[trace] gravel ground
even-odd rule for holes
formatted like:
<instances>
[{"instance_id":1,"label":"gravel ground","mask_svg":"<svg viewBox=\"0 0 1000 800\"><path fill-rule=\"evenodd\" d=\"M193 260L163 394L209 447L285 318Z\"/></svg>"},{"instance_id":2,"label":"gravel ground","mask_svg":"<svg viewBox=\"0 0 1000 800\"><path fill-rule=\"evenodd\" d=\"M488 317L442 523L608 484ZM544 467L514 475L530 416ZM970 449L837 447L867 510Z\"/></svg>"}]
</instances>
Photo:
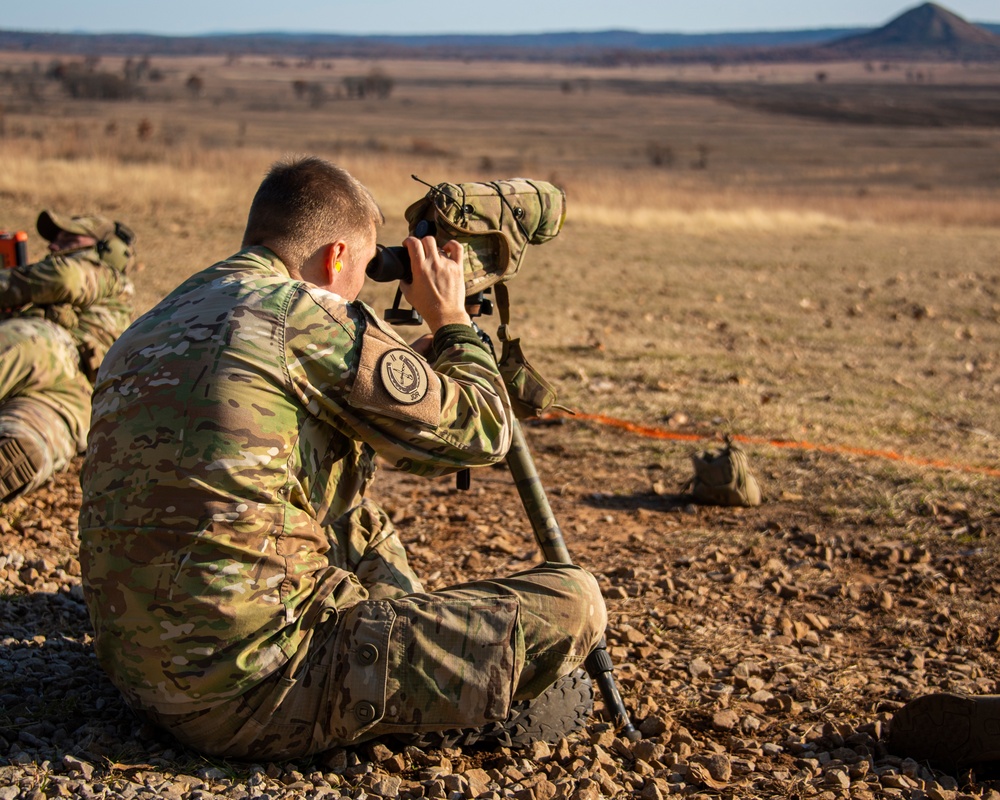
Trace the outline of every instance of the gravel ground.
<instances>
[{"instance_id":1,"label":"gravel ground","mask_svg":"<svg viewBox=\"0 0 1000 800\"><path fill-rule=\"evenodd\" d=\"M1000 531L997 512L958 502L924 505L894 522L832 519L795 474L802 464L789 457L766 468L789 489L756 510L695 507L663 487L681 484L683 469L666 464L631 464L612 454L581 461L568 443L571 426L551 426L530 431L542 475L559 474L549 493L572 553L601 579L610 607L609 643L622 693L643 739L625 742L597 717L582 731L552 745L538 743L525 750L420 749L389 743L363 745L295 763L238 763L202 758L132 716L95 662L76 558L77 473L73 469L32 495L2 508L0 540L0 799L60 797L103 798L465 798L535 800L686 797L934 798L1000 798L1000 776L985 767L944 771L887 753L884 739L894 711L908 699L929 690L996 693L999 574L991 541ZM416 566L432 589L468 578L513 571L538 561L529 530L505 472L488 469L475 474L470 493L387 471L378 494L398 523Z\"/></svg>"}]
</instances>

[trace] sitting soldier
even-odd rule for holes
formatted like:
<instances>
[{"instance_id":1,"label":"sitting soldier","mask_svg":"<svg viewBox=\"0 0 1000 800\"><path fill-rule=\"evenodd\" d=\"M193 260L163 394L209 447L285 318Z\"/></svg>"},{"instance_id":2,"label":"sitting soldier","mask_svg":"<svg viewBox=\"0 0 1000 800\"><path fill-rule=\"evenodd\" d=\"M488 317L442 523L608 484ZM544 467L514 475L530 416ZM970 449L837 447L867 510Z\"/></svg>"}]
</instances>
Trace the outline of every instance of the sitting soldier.
<instances>
[{"instance_id":1,"label":"sitting soldier","mask_svg":"<svg viewBox=\"0 0 1000 800\"><path fill-rule=\"evenodd\" d=\"M401 542L386 512L366 497L379 453L401 469L431 477L504 459L514 433L510 400L494 357L477 335L466 312L462 246L451 240L440 250L433 237L405 239L413 276L401 289L434 334L426 359L397 336L367 305L357 301L383 216L368 191L344 170L317 158L276 164L253 198L241 251L188 279L128 329L110 350L95 384L92 431L82 472L81 567L98 659L129 703L184 742L207 753L237 758L293 758L389 734L480 728L508 719L513 703L528 702L578 668L603 635L607 613L595 578L576 566L550 563L514 575L426 592L409 565Z\"/></svg>"},{"instance_id":2,"label":"sitting soldier","mask_svg":"<svg viewBox=\"0 0 1000 800\"><path fill-rule=\"evenodd\" d=\"M44 210L38 217L37 230L49 243L50 255L41 261L0 271L0 502L6 502L41 485L85 448L90 416L91 382L107 349L130 322L133 288L125 273L133 260L134 234L123 225L98 216L67 217Z\"/></svg>"}]
</instances>

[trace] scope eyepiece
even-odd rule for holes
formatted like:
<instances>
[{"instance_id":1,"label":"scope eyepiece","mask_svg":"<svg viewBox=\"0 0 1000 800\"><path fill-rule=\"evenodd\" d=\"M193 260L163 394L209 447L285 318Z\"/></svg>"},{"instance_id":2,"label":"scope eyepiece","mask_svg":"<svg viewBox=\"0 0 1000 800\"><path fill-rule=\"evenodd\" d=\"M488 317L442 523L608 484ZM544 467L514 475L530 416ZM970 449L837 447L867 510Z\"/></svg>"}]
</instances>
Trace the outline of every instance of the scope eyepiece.
<instances>
[{"instance_id":1,"label":"scope eyepiece","mask_svg":"<svg viewBox=\"0 0 1000 800\"><path fill-rule=\"evenodd\" d=\"M382 282L403 281L408 283L412 282L412 274L409 254L405 247L376 245L378 251L366 267L366 275L375 282Z\"/></svg>"},{"instance_id":2,"label":"scope eyepiece","mask_svg":"<svg viewBox=\"0 0 1000 800\"><path fill-rule=\"evenodd\" d=\"M366 267L366 275L374 281L381 282L403 281L408 283L412 282L411 264L409 254L404 246L394 246L388 247L377 244L377 251L375 256ZM418 221L411 233L418 238L435 235L436 227L432 221L424 219Z\"/></svg>"}]
</instances>

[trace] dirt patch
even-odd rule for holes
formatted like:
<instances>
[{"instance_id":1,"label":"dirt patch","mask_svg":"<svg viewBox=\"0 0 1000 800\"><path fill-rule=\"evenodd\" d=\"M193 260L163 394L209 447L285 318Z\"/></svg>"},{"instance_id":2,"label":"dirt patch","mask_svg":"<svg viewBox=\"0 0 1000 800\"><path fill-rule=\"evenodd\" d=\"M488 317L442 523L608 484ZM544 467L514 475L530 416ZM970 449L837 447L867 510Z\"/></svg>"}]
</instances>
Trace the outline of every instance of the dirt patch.
<instances>
[{"instance_id":1,"label":"dirt patch","mask_svg":"<svg viewBox=\"0 0 1000 800\"><path fill-rule=\"evenodd\" d=\"M911 697L934 688L977 693L996 691L1000 515L977 504L974 493L957 493L951 502L918 506L889 522L875 510L831 525L825 506L859 501L829 488L850 485L847 476L865 469L888 492L913 480L914 469L893 464L871 472L871 464L833 456L754 458L768 501L757 509L694 506L678 491L688 472L685 447L661 443L652 462L640 439L617 433L613 448L587 447L594 423L530 424L526 433L572 555L597 574L610 604L609 646L625 702L644 737L635 744L619 739L599 720L556 747L538 746L528 752L425 751L388 744L341 751L292 765L226 763L200 758L133 717L95 664L79 583L75 532L79 493L72 470L32 496L9 505L3 519L0 619L0 754L7 760L2 782L27 796L152 796L163 791L179 797L401 796L576 797L668 795L887 797L924 792L931 796L992 796L992 776L982 772L940 772L886 753L884 736L894 710ZM448 480L427 481L384 469L375 492L397 521L415 565L431 588L515 571L538 562L537 549L505 468L474 471L471 490L459 493Z\"/></svg>"}]
</instances>

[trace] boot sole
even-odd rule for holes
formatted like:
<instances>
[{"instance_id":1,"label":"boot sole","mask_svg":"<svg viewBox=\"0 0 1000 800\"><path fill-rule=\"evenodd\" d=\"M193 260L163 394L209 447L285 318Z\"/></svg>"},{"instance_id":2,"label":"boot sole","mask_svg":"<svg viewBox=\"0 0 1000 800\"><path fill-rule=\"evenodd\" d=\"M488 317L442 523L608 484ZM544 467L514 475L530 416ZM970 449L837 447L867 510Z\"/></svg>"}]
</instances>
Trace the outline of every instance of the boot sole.
<instances>
[{"instance_id":1,"label":"boot sole","mask_svg":"<svg viewBox=\"0 0 1000 800\"><path fill-rule=\"evenodd\" d=\"M36 477L38 468L17 438L0 439L0 502L6 502L14 497Z\"/></svg>"},{"instance_id":2,"label":"boot sole","mask_svg":"<svg viewBox=\"0 0 1000 800\"><path fill-rule=\"evenodd\" d=\"M907 704L895 714L890 723L888 748L894 754L940 765L955 766L1000 760L1000 696L973 697L947 693L940 693L919 697Z\"/></svg>"}]
</instances>

